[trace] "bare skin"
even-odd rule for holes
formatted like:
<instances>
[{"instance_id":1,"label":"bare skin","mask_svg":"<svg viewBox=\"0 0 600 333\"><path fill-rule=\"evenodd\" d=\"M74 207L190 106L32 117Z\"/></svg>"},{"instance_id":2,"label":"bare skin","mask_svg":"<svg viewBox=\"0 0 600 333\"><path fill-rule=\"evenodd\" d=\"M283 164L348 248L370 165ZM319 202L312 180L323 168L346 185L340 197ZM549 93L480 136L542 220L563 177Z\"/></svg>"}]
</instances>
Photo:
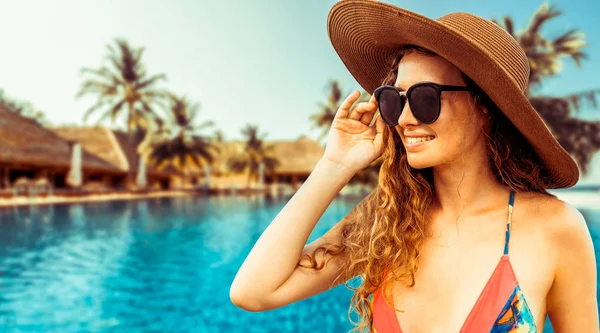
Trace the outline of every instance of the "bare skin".
<instances>
[{"instance_id":1,"label":"bare skin","mask_svg":"<svg viewBox=\"0 0 600 333\"><path fill-rule=\"evenodd\" d=\"M395 128L406 146L405 132L415 131L436 137L420 150L408 152L408 162L414 169L433 167L436 199L430 210L429 236L425 241L414 288L404 288L399 282L393 285L394 306L405 311L395 313L405 333L436 332L458 332L501 257L504 245L504 232L508 216L509 189L494 178L486 158L486 149L481 131L485 120L466 92L446 92L442 94L442 108L438 121L428 125L417 122L407 104ZM309 178L265 231L238 272L230 293L233 303L250 311L263 311L283 306L334 287L332 280L341 268L336 260L317 273L295 266L301 253L312 253L313 249L324 242L335 242L339 237L339 223L319 239L305 246L306 241L319 218L341 188L355 172L365 167L382 153L381 133L384 125L379 116L374 127L368 126L377 108L375 99L361 103L348 115L350 106L359 96L352 93L342 104L332 125L325 154ZM592 241L584 219L575 208L557 199L536 193L517 193L515 197L509 253L511 262L526 300L535 318L538 332L542 331L547 312L557 333L598 332L598 307L596 299L596 269ZM403 90L418 82L427 81L452 85L464 85L459 70L442 58L411 53L403 57L399 65L396 86Z\"/></svg>"},{"instance_id":2,"label":"bare skin","mask_svg":"<svg viewBox=\"0 0 600 333\"><path fill-rule=\"evenodd\" d=\"M508 212L509 188L498 182L492 174L486 155L486 149L480 129L485 123L466 92L442 92L442 112L437 121L429 125L418 123L407 105L398 122L397 131L406 144L405 132L416 131L436 136L425 149L415 152L407 152L408 163L415 168L433 167L436 204L431 208L430 237L426 240L417 275L415 288L406 288L396 283L394 290L395 307L406 310L396 314L405 332L458 332L502 255ZM542 331L547 310L551 318L556 332L596 332L598 325L596 295L595 262L592 242L585 222L579 212L562 201L536 193L518 193L515 198L509 256L522 290L535 318L538 331ZM399 65L396 86L403 90L418 82L425 81L464 86L459 70L442 58L413 53L404 57ZM556 281L580 281L578 286L559 285ZM565 300L560 304L550 303L550 297ZM565 243L572 239L576 243Z\"/></svg>"}]
</instances>

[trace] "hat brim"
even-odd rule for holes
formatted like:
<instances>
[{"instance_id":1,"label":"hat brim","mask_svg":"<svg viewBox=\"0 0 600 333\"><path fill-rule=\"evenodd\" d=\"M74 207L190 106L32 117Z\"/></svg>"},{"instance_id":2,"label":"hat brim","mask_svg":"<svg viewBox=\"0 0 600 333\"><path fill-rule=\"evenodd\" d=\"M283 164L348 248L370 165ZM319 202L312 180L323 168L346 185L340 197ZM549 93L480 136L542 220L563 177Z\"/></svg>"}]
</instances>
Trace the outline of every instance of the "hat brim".
<instances>
[{"instance_id":1,"label":"hat brim","mask_svg":"<svg viewBox=\"0 0 600 333\"><path fill-rule=\"evenodd\" d=\"M349 71L361 86L371 94L383 81L389 70L389 66L403 45L410 44L421 46L436 53L457 67L481 87L533 147L545 166L544 175L547 180L547 189L567 188L576 184L579 179L579 170L576 163L558 142L516 82L489 54L487 50L495 45L480 45L454 30L450 26L398 7L377 1L367 0L344 0L336 3L329 12L327 23L328 35L334 48Z\"/></svg>"}]
</instances>

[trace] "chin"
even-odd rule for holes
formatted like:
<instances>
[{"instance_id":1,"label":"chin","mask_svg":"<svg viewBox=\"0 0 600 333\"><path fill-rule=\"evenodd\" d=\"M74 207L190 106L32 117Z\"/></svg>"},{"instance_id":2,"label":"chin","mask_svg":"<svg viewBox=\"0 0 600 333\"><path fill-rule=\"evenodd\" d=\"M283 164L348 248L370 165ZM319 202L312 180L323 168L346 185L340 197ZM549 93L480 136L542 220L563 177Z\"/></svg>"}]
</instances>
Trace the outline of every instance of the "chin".
<instances>
[{"instance_id":1,"label":"chin","mask_svg":"<svg viewBox=\"0 0 600 333\"><path fill-rule=\"evenodd\" d=\"M410 158L410 152L407 158L408 165L415 169L423 169L428 168L433 166L433 164L431 160L427 158L421 158L423 157L415 158Z\"/></svg>"}]
</instances>

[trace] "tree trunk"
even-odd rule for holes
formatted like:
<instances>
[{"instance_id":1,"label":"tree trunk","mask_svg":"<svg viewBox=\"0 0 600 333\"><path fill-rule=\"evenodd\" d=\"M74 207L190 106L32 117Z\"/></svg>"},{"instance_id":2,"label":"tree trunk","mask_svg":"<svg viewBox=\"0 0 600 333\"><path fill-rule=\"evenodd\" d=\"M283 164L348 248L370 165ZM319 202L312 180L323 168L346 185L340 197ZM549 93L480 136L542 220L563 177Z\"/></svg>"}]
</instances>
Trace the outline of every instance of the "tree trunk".
<instances>
[{"instance_id":1,"label":"tree trunk","mask_svg":"<svg viewBox=\"0 0 600 333\"><path fill-rule=\"evenodd\" d=\"M143 156L138 153L138 169L137 174L136 183L139 188L146 188L147 184L146 169L145 161L143 157Z\"/></svg>"},{"instance_id":2,"label":"tree trunk","mask_svg":"<svg viewBox=\"0 0 600 333\"><path fill-rule=\"evenodd\" d=\"M259 165L258 175L258 179L259 189L263 189L264 185L264 162L261 161Z\"/></svg>"},{"instance_id":3,"label":"tree trunk","mask_svg":"<svg viewBox=\"0 0 600 333\"><path fill-rule=\"evenodd\" d=\"M209 163L206 163L204 166L205 177L204 181L204 185L207 191L208 190L210 189L210 179L211 167Z\"/></svg>"}]
</instances>

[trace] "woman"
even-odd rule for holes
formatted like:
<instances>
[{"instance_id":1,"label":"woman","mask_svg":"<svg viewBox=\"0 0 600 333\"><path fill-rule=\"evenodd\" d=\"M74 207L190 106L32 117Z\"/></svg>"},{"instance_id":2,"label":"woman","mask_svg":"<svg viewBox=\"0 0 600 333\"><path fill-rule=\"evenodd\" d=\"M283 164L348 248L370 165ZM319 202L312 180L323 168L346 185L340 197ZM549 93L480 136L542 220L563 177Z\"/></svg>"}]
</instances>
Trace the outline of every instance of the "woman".
<instances>
[{"instance_id":1,"label":"woman","mask_svg":"<svg viewBox=\"0 0 600 333\"><path fill-rule=\"evenodd\" d=\"M529 70L527 58L514 39L494 23L466 13L454 13L432 20L394 6L373 1L348 0L336 3L328 16L328 33L334 47L353 76L374 97L351 108L360 95L356 91L344 100L335 116L324 155L309 177L263 233L238 272L229 293L234 304L250 311L262 311L280 307L322 292L359 275L364 281L355 291L351 304L361 319L355 331L398 332L542 332L547 313L556 332L597 332L596 269L592 241L584 219L577 210L548 193L546 189L571 187L579 178L577 165L556 140L524 96ZM340 190L356 172L370 164L381 155L383 160L377 188L321 238L305 245L318 219Z\"/></svg>"}]
</instances>

